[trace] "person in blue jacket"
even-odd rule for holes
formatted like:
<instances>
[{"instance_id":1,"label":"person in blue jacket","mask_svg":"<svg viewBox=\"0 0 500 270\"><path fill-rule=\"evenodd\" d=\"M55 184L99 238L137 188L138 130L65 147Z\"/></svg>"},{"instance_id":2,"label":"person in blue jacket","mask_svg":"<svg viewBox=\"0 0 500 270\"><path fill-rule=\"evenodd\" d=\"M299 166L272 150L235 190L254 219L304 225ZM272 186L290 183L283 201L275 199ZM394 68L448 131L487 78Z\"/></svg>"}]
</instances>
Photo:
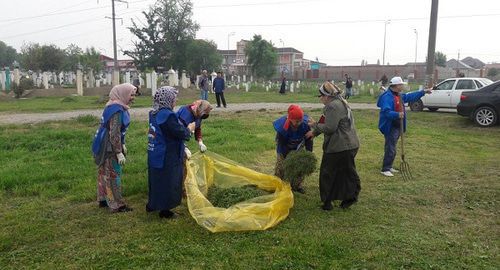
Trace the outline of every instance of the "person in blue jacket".
<instances>
[{"instance_id":1,"label":"person in blue jacket","mask_svg":"<svg viewBox=\"0 0 500 270\"><path fill-rule=\"evenodd\" d=\"M381 174L388 177L392 177L394 173L399 172L393 168L393 163L396 156L396 148L397 142L400 136L400 119L403 118L403 130L406 131L406 116L404 103L413 102L418 100L427 93L430 94L432 90L428 89L407 93L401 93L404 89L404 83L401 77L393 77L390 81L388 89L380 95L377 102L377 106L380 107L379 129L385 138L384 155Z\"/></svg>"},{"instance_id":2,"label":"person in blue jacket","mask_svg":"<svg viewBox=\"0 0 500 270\"><path fill-rule=\"evenodd\" d=\"M208 101L204 100L197 100L192 103L181 107L180 107L177 113L179 120L186 128L189 123L194 122L195 124L195 129L194 131L195 139L198 143L199 149L202 153L203 152L207 151L207 146L203 143L201 126L202 120L208 118L213 107ZM191 154L190 150L186 146L186 157L190 158Z\"/></svg>"},{"instance_id":3,"label":"person in blue jacket","mask_svg":"<svg viewBox=\"0 0 500 270\"><path fill-rule=\"evenodd\" d=\"M308 124L308 116L303 114L304 113L300 106L293 104L289 106L287 115L281 117L273 122L273 126L276 132L276 141L277 161L275 167L275 175L283 179L284 173L283 163L287 156L292 151L299 150L300 147L305 147L306 150L312 152L313 148L313 133ZM305 192L302 183L304 179L294 179L291 183L292 190L304 194Z\"/></svg>"},{"instance_id":4,"label":"person in blue jacket","mask_svg":"<svg viewBox=\"0 0 500 270\"><path fill-rule=\"evenodd\" d=\"M148 184L149 192L148 201L146 208L146 212L159 211L160 218L172 218L176 214L171 210L181 204L183 186L182 185L184 170L184 142L190 139L191 135L195 128L195 123L191 122L185 126L181 124L176 113L173 112L176 102L178 92L174 87L164 86L157 90L155 94L153 108L149 115L148 150Z\"/></svg>"},{"instance_id":5,"label":"person in blue jacket","mask_svg":"<svg viewBox=\"0 0 500 270\"><path fill-rule=\"evenodd\" d=\"M224 107L225 109L227 106L226 101L224 95L225 85L225 81L223 77L222 76L222 72L218 72L216 77L213 82L213 89L215 93L216 96L217 108L220 108L221 106L221 100Z\"/></svg>"},{"instance_id":6,"label":"person in blue jacket","mask_svg":"<svg viewBox=\"0 0 500 270\"><path fill-rule=\"evenodd\" d=\"M135 97L136 87L129 83L124 83L113 87L109 95L109 99L103 112L100 125L95 135L92 146L92 150L95 163L98 167L97 188L97 199L100 207L108 207L112 213L132 211L132 208L128 207L122 197L122 167L126 161L127 149L125 145L125 135L130 122L129 106L133 101Z\"/></svg>"}]
</instances>

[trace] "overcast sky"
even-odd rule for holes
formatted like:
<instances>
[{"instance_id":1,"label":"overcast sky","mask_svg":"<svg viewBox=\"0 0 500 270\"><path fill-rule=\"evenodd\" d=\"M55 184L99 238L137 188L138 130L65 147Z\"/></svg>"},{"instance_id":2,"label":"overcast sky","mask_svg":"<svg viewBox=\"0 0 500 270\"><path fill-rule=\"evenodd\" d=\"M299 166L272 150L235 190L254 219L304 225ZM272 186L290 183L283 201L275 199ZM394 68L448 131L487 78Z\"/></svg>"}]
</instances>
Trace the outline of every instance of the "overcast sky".
<instances>
[{"instance_id":1,"label":"overcast sky","mask_svg":"<svg viewBox=\"0 0 500 270\"><path fill-rule=\"evenodd\" d=\"M306 59L318 59L331 65L359 65L364 58L371 65L382 59L385 21L392 20L387 26L386 51L385 63L402 64L415 61L415 45L417 45L417 61L425 61L427 46L431 0L307 0L194 0L194 19L202 26L196 37L215 41L220 49L228 49L228 34L235 31L234 36L229 36L230 49L235 49L237 39L251 39L254 34L261 34L265 39L270 40L278 47L293 47L303 52ZM13 1L1 0L2 14L0 18L0 40L19 50L24 42L37 42L43 44L54 44L63 48L72 43L83 48L93 46L106 55L113 56L111 20L104 18L111 15L110 0L31 0ZM440 0L436 50L444 52L449 59L460 57L473 56L485 62L500 62L500 36L497 29L500 24L500 0L476 0L472 1ZM129 5L117 3L117 17L123 17L123 25L117 21L118 50L130 48L133 37L127 28L131 20L144 21L141 11L146 10L156 0L130 0ZM418 44L416 42L415 28L418 33Z\"/></svg>"}]
</instances>

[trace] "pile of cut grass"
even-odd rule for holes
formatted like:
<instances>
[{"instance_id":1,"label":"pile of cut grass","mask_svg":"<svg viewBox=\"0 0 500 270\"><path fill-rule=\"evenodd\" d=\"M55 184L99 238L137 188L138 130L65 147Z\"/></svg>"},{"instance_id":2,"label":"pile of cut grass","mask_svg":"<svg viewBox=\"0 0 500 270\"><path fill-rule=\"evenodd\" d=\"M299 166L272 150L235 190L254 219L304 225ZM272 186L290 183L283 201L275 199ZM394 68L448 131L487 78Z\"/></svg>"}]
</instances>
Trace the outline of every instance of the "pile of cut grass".
<instances>
[{"instance_id":1,"label":"pile of cut grass","mask_svg":"<svg viewBox=\"0 0 500 270\"><path fill-rule=\"evenodd\" d=\"M238 203L257 197L270 194L268 192L260 189L253 185L248 185L240 187L222 188L215 186L209 188L207 197L214 207L228 208Z\"/></svg>"}]
</instances>

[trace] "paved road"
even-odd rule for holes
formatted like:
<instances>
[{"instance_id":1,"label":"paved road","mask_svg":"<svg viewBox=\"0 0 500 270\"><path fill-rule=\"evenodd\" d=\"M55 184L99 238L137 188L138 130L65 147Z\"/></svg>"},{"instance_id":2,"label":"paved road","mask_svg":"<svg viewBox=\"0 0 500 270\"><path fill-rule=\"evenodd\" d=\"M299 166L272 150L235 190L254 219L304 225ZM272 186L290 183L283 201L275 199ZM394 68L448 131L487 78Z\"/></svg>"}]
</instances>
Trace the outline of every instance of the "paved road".
<instances>
[{"instance_id":1,"label":"paved road","mask_svg":"<svg viewBox=\"0 0 500 270\"><path fill-rule=\"evenodd\" d=\"M91 110L81 110L60 112L48 113L24 113L20 114L4 113L0 113L0 124L25 124L38 123L48 121L54 121L67 120L82 115L92 115L98 117L100 117L102 113L102 109L97 110L93 109ZM231 112L255 110L255 111L262 110L269 110L286 111L289 105L288 103L239 103L228 105L228 108L215 108L213 112L220 113L227 111ZM130 110L132 119L147 120L150 108L133 108ZM377 109L376 104L358 103L351 103L350 106L354 109ZM304 109L318 109L323 107L323 105L319 103L297 103Z\"/></svg>"}]
</instances>

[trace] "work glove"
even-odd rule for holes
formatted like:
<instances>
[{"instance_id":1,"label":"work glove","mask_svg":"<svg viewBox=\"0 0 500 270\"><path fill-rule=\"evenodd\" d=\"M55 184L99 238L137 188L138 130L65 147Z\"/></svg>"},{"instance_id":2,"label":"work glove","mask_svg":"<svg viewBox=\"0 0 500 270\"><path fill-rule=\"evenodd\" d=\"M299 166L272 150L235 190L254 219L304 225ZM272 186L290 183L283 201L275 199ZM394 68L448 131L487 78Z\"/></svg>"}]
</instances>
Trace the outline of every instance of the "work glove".
<instances>
[{"instance_id":1,"label":"work glove","mask_svg":"<svg viewBox=\"0 0 500 270\"><path fill-rule=\"evenodd\" d=\"M120 165L124 165L126 161L126 159L124 155L122 154L124 153L118 153L116 156L118 160L118 162Z\"/></svg>"},{"instance_id":2,"label":"work glove","mask_svg":"<svg viewBox=\"0 0 500 270\"><path fill-rule=\"evenodd\" d=\"M186 147L185 147L184 151L187 159L189 160L191 158L192 154L190 150Z\"/></svg>"},{"instance_id":3,"label":"work glove","mask_svg":"<svg viewBox=\"0 0 500 270\"><path fill-rule=\"evenodd\" d=\"M206 146L203 142L204 141L200 141L198 142L200 151L203 153L207 151L207 147Z\"/></svg>"},{"instance_id":4,"label":"work glove","mask_svg":"<svg viewBox=\"0 0 500 270\"><path fill-rule=\"evenodd\" d=\"M122 153L126 156L128 152L126 147L124 143L122 146Z\"/></svg>"}]
</instances>

